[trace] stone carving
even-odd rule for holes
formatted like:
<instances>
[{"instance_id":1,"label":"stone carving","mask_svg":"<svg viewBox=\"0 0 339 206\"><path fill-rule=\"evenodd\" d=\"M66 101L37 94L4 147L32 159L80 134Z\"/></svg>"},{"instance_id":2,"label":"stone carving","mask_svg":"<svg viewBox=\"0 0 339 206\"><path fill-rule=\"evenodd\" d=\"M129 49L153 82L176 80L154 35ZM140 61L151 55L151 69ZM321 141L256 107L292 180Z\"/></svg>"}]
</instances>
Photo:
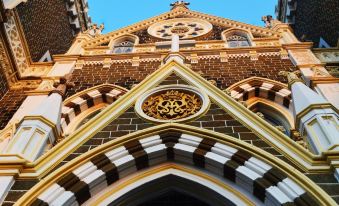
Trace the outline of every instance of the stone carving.
<instances>
[{"instance_id":1,"label":"stone carving","mask_svg":"<svg viewBox=\"0 0 339 206\"><path fill-rule=\"evenodd\" d=\"M280 125L279 126L275 126L275 128L277 128L280 132L285 133L286 131L285 127L284 127Z\"/></svg>"},{"instance_id":2,"label":"stone carving","mask_svg":"<svg viewBox=\"0 0 339 206\"><path fill-rule=\"evenodd\" d=\"M102 23L98 28L97 24L92 24L88 30L83 33L86 33L92 36L92 37L96 37L101 35L102 31L104 28L104 24Z\"/></svg>"},{"instance_id":3,"label":"stone carving","mask_svg":"<svg viewBox=\"0 0 339 206\"><path fill-rule=\"evenodd\" d=\"M47 90L47 91L55 89L54 84L54 80L43 80L39 86L38 86L37 90L42 91L40 90L45 91Z\"/></svg>"},{"instance_id":4,"label":"stone carving","mask_svg":"<svg viewBox=\"0 0 339 206\"><path fill-rule=\"evenodd\" d=\"M212 80L208 80L209 83L215 86L217 86L217 82L215 80L211 79Z\"/></svg>"},{"instance_id":5,"label":"stone carving","mask_svg":"<svg viewBox=\"0 0 339 206\"><path fill-rule=\"evenodd\" d=\"M327 71L325 68L321 67L313 66L315 67L313 67L310 69L314 72L313 76L316 77L329 77L331 76Z\"/></svg>"},{"instance_id":6,"label":"stone carving","mask_svg":"<svg viewBox=\"0 0 339 206\"><path fill-rule=\"evenodd\" d=\"M11 89L20 89L29 90L33 90L39 87L39 86L41 82L41 80L21 80L11 84Z\"/></svg>"},{"instance_id":7,"label":"stone carving","mask_svg":"<svg viewBox=\"0 0 339 206\"><path fill-rule=\"evenodd\" d=\"M0 41L0 67L2 67L2 69L7 80L9 84L10 85L11 85L16 82L17 82L16 75L15 77L15 72L11 65L9 61L9 56L8 58L6 50L2 41Z\"/></svg>"},{"instance_id":8,"label":"stone carving","mask_svg":"<svg viewBox=\"0 0 339 206\"><path fill-rule=\"evenodd\" d=\"M28 63L24 49L24 47L21 40L20 35L18 28L16 24L15 17L13 13L11 13L8 18L8 21L4 24L6 32L11 48L13 52L18 69L18 71L21 75L27 72L29 64Z\"/></svg>"},{"instance_id":9,"label":"stone carving","mask_svg":"<svg viewBox=\"0 0 339 206\"><path fill-rule=\"evenodd\" d=\"M260 118L264 119L265 117L263 113L261 112L256 112L256 113Z\"/></svg>"},{"instance_id":10,"label":"stone carving","mask_svg":"<svg viewBox=\"0 0 339 206\"><path fill-rule=\"evenodd\" d=\"M300 70L295 71L289 70L291 71L281 71L277 74L281 76L286 76L288 80L288 82L289 88L293 83L298 82L303 82L299 77L298 75L300 75Z\"/></svg>"},{"instance_id":11,"label":"stone carving","mask_svg":"<svg viewBox=\"0 0 339 206\"><path fill-rule=\"evenodd\" d=\"M165 120L175 120L185 118L195 114L201 109L202 105L201 99L194 94L187 93L182 91L174 90L170 90L163 93L158 94L150 97L143 103L142 108L143 112L147 115L156 119Z\"/></svg>"},{"instance_id":12,"label":"stone carving","mask_svg":"<svg viewBox=\"0 0 339 206\"><path fill-rule=\"evenodd\" d=\"M263 15L262 20L265 24L265 27L270 29L274 27L276 25L282 22L279 21L274 19L273 18L271 15L266 15L268 16L264 16Z\"/></svg>"},{"instance_id":13,"label":"stone carving","mask_svg":"<svg viewBox=\"0 0 339 206\"><path fill-rule=\"evenodd\" d=\"M9 123L8 124L3 130L0 130L0 154L8 144L8 143L12 137L13 137L16 131L16 126L17 128L18 121L13 121Z\"/></svg>"},{"instance_id":14,"label":"stone carving","mask_svg":"<svg viewBox=\"0 0 339 206\"><path fill-rule=\"evenodd\" d=\"M305 141L301 135L299 131L291 131L291 135L293 140L298 144L306 149L308 149L307 143Z\"/></svg>"},{"instance_id":15,"label":"stone carving","mask_svg":"<svg viewBox=\"0 0 339 206\"><path fill-rule=\"evenodd\" d=\"M173 3L170 4L171 7L172 5L172 9L173 9L179 6L183 6L183 7L187 8L188 4L189 5L191 4L187 2L180 0L182 1L177 1Z\"/></svg>"}]
</instances>

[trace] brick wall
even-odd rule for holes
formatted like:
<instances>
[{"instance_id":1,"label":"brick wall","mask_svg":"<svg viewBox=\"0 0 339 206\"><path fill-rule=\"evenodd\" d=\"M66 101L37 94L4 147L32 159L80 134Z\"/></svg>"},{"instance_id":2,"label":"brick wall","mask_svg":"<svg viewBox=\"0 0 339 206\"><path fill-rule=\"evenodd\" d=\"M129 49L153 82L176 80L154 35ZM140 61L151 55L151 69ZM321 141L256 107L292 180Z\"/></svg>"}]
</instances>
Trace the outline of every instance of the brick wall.
<instances>
[{"instance_id":1,"label":"brick wall","mask_svg":"<svg viewBox=\"0 0 339 206\"><path fill-rule=\"evenodd\" d=\"M338 40L339 36L339 0L297 0L297 9L295 17L295 24L293 28L297 37L300 38L305 34L307 36L306 39L314 41L317 48L319 42L319 38L322 37L328 43L333 47L337 45Z\"/></svg>"},{"instance_id":2,"label":"brick wall","mask_svg":"<svg viewBox=\"0 0 339 206\"><path fill-rule=\"evenodd\" d=\"M2 67L0 65L0 102L1 100L8 90L9 88L9 86L6 79L4 72Z\"/></svg>"},{"instance_id":3,"label":"brick wall","mask_svg":"<svg viewBox=\"0 0 339 206\"><path fill-rule=\"evenodd\" d=\"M278 71L284 71L295 68L290 60L283 60L278 56L270 56L265 57L259 57L259 60L255 61L251 61L248 57L229 59L229 62L222 62L218 59L200 60L198 64L191 64L194 71L202 71L204 77L209 80L212 79L216 80L219 88L224 89L235 83L247 78L255 76L267 78L278 81L285 82L286 84L286 78L278 75ZM76 93L88 88L105 83L116 84L123 87L128 88L132 85L140 82L148 75L154 72L160 66L160 62L151 62L147 63L145 62L136 67L132 67L131 63L127 63L113 64L109 69L105 68L101 65L88 65L79 70L74 70L72 80L76 86L68 91L67 95L68 97Z\"/></svg>"},{"instance_id":4,"label":"brick wall","mask_svg":"<svg viewBox=\"0 0 339 206\"><path fill-rule=\"evenodd\" d=\"M0 99L0 130L4 128L17 110L20 106L26 97L26 96L22 90L10 90L2 97L4 98Z\"/></svg>"},{"instance_id":5,"label":"brick wall","mask_svg":"<svg viewBox=\"0 0 339 206\"><path fill-rule=\"evenodd\" d=\"M131 63L112 64L110 68L105 68L101 65L89 66L85 66L80 70L74 70L72 77L72 81L75 83L75 87L68 91L67 96L70 96L78 92L91 87L105 83L115 84L126 88L130 88L133 84L141 82L147 75L152 73L160 66L160 62L152 62L148 63L144 62L137 67L132 67Z\"/></svg>"},{"instance_id":6,"label":"brick wall","mask_svg":"<svg viewBox=\"0 0 339 206\"><path fill-rule=\"evenodd\" d=\"M20 19L29 48L31 56L33 61L38 61L44 54L48 49L51 54L62 54L66 52L71 45L73 38L72 30L69 23L66 6L66 2L61 0L30 0L25 3L21 3L17 8Z\"/></svg>"},{"instance_id":7,"label":"brick wall","mask_svg":"<svg viewBox=\"0 0 339 206\"><path fill-rule=\"evenodd\" d=\"M256 61L252 61L247 57L229 59L228 62L222 62L218 59L199 60L198 64L192 64L192 69L197 72L201 71L204 77L209 80L212 79L216 81L219 88L221 89L225 89L233 84L245 79L255 76L258 77L262 77L286 83L286 78L278 75L278 71L285 71L291 69L289 68L295 69L295 68L290 60L281 60L281 58L277 56L273 56L269 57L261 57Z\"/></svg>"}]
</instances>

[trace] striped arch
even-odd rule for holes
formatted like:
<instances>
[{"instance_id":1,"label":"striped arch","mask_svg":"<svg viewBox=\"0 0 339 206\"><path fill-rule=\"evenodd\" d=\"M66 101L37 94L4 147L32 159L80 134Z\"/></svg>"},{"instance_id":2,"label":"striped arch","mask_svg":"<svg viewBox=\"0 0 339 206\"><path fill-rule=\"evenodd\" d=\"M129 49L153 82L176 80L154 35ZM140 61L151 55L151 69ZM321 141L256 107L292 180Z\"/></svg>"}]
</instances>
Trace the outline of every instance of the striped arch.
<instances>
[{"instance_id":1,"label":"striped arch","mask_svg":"<svg viewBox=\"0 0 339 206\"><path fill-rule=\"evenodd\" d=\"M230 182L247 191L251 196L256 198L266 205L307 205L311 206L333 204L329 196L305 176L274 156L229 136L208 132L207 130L171 123L128 135L121 139L111 141L73 160L45 178L20 199L17 205L81 205L95 196L106 187L117 184L118 179L122 181L136 173L149 169L165 162L174 162L181 165L188 165L203 171L212 173L226 182Z\"/></svg>"},{"instance_id":2,"label":"striped arch","mask_svg":"<svg viewBox=\"0 0 339 206\"><path fill-rule=\"evenodd\" d=\"M230 91L232 97L238 100L242 101L246 101L253 97L260 97L277 103L283 106L288 109L292 108L291 92L285 84L275 81L268 79L257 77L253 77L246 79L230 86L227 90Z\"/></svg>"},{"instance_id":3,"label":"striped arch","mask_svg":"<svg viewBox=\"0 0 339 206\"><path fill-rule=\"evenodd\" d=\"M62 128L65 132L67 128L77 116L89 109L97 105L102 104L111 104L121 96L127 92L128 90L124 88L115 85L107 84L104 84L87 89L72 96L68 98L64 101L62 109L61 122Z\"/></svg>"}]
</instances>

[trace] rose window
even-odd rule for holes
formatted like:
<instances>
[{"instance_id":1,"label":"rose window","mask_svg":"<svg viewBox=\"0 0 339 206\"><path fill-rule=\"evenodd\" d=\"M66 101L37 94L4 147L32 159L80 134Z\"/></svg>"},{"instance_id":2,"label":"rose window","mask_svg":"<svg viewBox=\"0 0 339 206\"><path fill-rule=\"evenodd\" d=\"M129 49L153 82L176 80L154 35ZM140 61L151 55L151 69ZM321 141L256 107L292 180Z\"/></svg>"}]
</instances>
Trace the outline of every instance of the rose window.
<instances>
[{"instance_id":1,"label":"rose window","mask_svg":"<svg viewBox=\"0 0 339 206\"><path fill-rule=\"evenodd\" d=\"M154 36L158 38L167 39L171 39L173 34L175 34L179 35L180 39L188 39L197 37L203 35L207 33L212 29L212 25L208 22L203 20L198 19L184 18L177 18L156 23L149 27L148 31L150 35Z\"/></svg>"}]
</instances>

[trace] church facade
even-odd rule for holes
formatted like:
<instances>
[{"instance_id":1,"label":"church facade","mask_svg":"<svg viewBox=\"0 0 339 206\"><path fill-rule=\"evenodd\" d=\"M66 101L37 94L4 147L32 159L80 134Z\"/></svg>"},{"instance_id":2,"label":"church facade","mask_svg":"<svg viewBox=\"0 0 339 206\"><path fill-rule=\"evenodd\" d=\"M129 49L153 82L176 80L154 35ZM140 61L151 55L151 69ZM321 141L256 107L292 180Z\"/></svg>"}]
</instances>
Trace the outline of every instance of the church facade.
<instances>
[{"instance_id":1,"label":"church facade","mask_svg":"<svg viewBox=\"0 0 339 206\"><path fill-rule=\"evenodd\" d=\"M0 202L4 205L310 205L337 205L339 201L339 128L338 114L339 100L339 80L330 74L312 51L312 43L298 41L288 25L264 16L265 27L255 26L190 10L188 2L178 1L171 5L171 10L160 15L106 34L102 34L103 25L91 25L89 29L79 33L66 53L53 55L53 62L44 63L44 72L22 70L22 74L33 79L34 85L23 87L17 84L11 87L12 97L3 95L0 104L11 106L11 99L22 95L18 108L13 108L10 117L1 116L0 145Z\"/></svg>"}]
</instances>

